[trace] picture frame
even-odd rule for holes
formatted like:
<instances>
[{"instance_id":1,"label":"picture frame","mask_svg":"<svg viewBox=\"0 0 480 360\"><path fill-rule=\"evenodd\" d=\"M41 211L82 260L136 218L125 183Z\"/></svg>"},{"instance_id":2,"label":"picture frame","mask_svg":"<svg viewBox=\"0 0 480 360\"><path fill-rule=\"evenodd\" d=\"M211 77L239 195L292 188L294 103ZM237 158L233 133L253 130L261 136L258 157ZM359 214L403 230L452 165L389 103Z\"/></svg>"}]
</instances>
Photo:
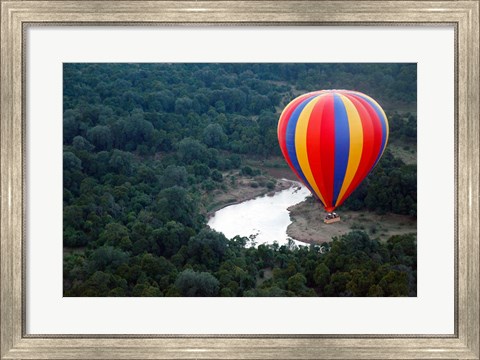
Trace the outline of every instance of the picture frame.
<instances>
[{"instance_id":1,"label":"picture frame","mask_svg":"<svg viewBox=\"0 0 480 360\"><path fill-rule=\"evenodd\" d=\"M96 359L233 358L292 359L321 358L352 359L407 358L426 359L478 359L480 355L479 220L479 156L479 1L236 1L7 1L1 0L1 86L0 161L1 171L0 338L0 355L2 359ZM420 334L414 336L392 335L231 335L221 334L199 335L28 335L25 330L26 287L25 282L25 201L25 97L25 29L29 24L54 25L156 25L236 25L241 24L260 25L369 25L451 25L455 27L456 64L455 75L456 130L455 159L456 176L455 333L449 336Z\"/></svg>"}]
</instances>

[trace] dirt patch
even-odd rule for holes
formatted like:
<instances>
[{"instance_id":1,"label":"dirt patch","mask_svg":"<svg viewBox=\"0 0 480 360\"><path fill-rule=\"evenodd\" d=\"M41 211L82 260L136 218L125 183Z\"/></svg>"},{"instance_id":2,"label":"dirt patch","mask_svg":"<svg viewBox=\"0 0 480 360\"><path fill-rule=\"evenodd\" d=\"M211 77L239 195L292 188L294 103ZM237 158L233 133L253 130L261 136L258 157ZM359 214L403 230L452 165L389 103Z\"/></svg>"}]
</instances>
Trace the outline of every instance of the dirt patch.
<instances>
[{"instance_id":1,"label":"dirt patch","mask_svg":"<svg viewBox=\"0 0 480 360\"><path fill-rule=\"evenodd\" d=\"M276 156L278 157L271 157L267 159L257 160L250 159L245 162L246 164L261 170L262 174L278 179L286 179L294 181L298 181L298 179L293 172L288 166L284 158Z\"/></svg>"},{"instance_id":2,"label":"dirt patch","mask_svg":"<svg viewBox=\"0 0 480 360\"><path fill-rule=\"evenodd\" d=\"M222 188L207 192L202 195L204 207L204 212L209 218L217 211L227 206L233 205L265 195L272 195L277 192L290 188L292 185L292 181L299 181L286 164L284 159L280 157L272 157L267 159L263 159L259 158L255 159L245 159L244 164L260 172L260 175L252 176L248 176L242 175L242 171L234 170L222 173L223 177Z\"/></svg>"},{"instance_id":3,"label":"dirt patch","mask_svg":"<svg viewBox=\"0 0 480 360\"><path fill-rule=\"evenodd\" d=\"M286 179L294 181L298 181L298 179L290 168L264 168L264 172L269 175L275 178L280 179Z\"/></svg>"},{"instance_id":4,"label":"dirt patch","mask_svg":"<svg viewBox=\"0 0 480 360\"><path fill-rule=\"evenodd\" d=\"M273 278L273 272L271 268L266 268L261 270L262 273L263 271L263 277L262 277L259 275L257 275L256 282L256 287L258 287L262 285L265 281L270 279Z\"/></svg>"},{"instance_id":5,"label":"dirt patch","mask_svg":"<svg viewBox=\"0 0 480 360\"><path fill-rule=\"evenodd\" d=\"M269 176L263 176L248 177L242 176L237 172L224 174L224 179L225 189L218 189L204 195L205 200L207 217L210 218L217 211L227 206L240 203L260 196L267 195L271 196L275 193L292 187L293 183L287 179L275 179Z\"/></svg>"},{"instance_id":6,"label":"dirt patch","mask_svg":"<svg viewBox=\"0 0 480 360\"><path fill-rule=\"evenodd\" d=\"M408 216L393 214L380 215L372 212L338 211L342 221L331 224L325 224L323 221L325 212L319 204L308 198L306 201L288 208L292 222L287 229L287 234L294 239L300 241L307 243L320 244L324 242L330 242L333 237L345 234L356 229L365 231L373 238L378 238L385 241L393 235L412 233L416 233L417 229L417 224L416 219Z\"/></svg>"},{"instance_id":7,"label":"dirt patch","mask_svg":"<svg viewBox=\"0 0 480 360\"><path fill-rule=\"evenodd\" d=\"M398 158L400 159L406 164L412 165L417 163L417 157L416 144L406 145L402 145L395 143L389 143L388 148L391 152L393 156Z\"/></svg>"}]
</instances>

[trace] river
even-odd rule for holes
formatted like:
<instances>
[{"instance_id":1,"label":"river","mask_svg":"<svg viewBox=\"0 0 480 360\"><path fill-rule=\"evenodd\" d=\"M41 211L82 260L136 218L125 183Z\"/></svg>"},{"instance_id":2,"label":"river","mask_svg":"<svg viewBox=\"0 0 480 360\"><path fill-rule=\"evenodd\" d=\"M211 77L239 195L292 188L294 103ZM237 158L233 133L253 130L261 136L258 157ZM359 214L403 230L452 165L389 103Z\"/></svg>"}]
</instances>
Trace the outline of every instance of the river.
<instances>
[{"instance_id":1,"label":"river","mask_svg":"<svg viewBox=\"0 0 480 360\"><path fill-rule=\"evenodd\" d=\"M291 222L287 208L303 201L310 192L302 184L292 181L292 186L288 189L277 192L270 196L266 195L237 204L228 206L216 212L213 217L209 220L208 225L213 229L224 234L228 238L232 238L238 235L254 239L256 245L264 243L272 244L275 240L279 245L288 244L288 237L286 231L288 226ZM296 244L306 246L307 244L297 241L293 239Z\"/></svg>"}]
</instances>

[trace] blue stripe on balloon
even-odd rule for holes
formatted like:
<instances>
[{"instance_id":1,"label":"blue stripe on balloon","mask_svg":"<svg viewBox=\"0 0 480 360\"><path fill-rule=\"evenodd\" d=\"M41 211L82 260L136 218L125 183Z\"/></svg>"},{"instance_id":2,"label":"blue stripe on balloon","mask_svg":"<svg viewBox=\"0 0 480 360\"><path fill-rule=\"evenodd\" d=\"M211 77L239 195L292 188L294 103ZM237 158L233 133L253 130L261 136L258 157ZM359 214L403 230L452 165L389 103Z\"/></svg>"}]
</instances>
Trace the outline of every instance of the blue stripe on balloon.
<instances>
[{"instance_id":1,"label":"blue stripe on balloon","mask_svg":"<svg viewBox=\"0 0 480 360\"><path fill-rule=\"evenodd\" d=\"M300 166L298 160L296 153L295 142L295 136L296 126L300 115L303 110L308 103L319 95L315 94L302 101L295 109L288 120L285 139L286 139L286 146L289 157L292 164L301 178L304 183L316 199L320 200L304 175Z\"/></svg>"},{"instance_id":2,"label":"blue stripe on balloon","mask_svg":"<svg viewBox=\"0 0 480 360\"><path fill-rule=\"evenodd\" d=\"M382 129L382 141L379 153L372 167L372 169L375 167L379 160L385 146L385 144L387 136L386 121L387 121L384 116L378 105L377 105L368 98L358 93L353 94L361 98L368 102L375 111L380 121Z\"/></svg>"},{"instance_id":3,"label":"blue stripe on balloon","mask_svg":"<svg viewBox=\"0 0 480 360\"><path fill-rule=\"evenodd\" d=\"M334 190L332 203L335 205L343 183L349 159L350 143L350 132L347 112L346 111L345 106L341 98L336 94L334 94L334 115L335 127L334 134L335 132L334 173Z\"/></svg>"}]
</instances>

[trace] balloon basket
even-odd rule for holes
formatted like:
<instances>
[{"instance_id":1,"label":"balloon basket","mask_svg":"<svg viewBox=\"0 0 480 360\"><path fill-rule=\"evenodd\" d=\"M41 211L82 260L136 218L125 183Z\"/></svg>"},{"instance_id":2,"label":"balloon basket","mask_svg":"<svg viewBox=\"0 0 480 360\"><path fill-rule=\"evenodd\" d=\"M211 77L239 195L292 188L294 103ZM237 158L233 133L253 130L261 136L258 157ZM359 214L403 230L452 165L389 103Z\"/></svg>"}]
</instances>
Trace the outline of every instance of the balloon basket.
<instances>
[{"instance_id":1,"label":"balloon basket","mask_svg":"<svg viewBox=\"0 0 480 360\"><path fill-rule=\"evenodd\" d=\"M336 216L338 217L328 219L326 218L325 217L324 222L325 224L329 224L333 223L340 222L340 220L341 220L339 216Z\"/></svg>"}]
</instances>

